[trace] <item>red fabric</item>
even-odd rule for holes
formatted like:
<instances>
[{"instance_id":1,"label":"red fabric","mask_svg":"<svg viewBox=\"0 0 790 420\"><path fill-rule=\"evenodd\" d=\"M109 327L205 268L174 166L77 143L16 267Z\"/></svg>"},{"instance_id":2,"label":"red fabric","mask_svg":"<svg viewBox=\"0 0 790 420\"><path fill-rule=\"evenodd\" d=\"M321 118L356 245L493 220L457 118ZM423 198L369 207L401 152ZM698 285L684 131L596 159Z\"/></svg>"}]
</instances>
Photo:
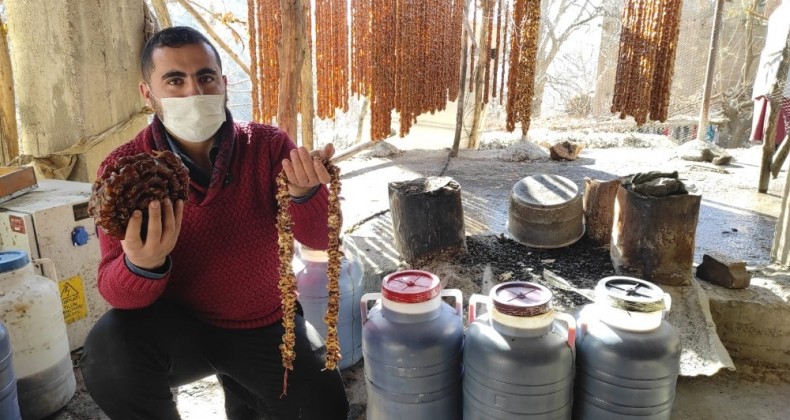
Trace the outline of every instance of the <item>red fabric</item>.
<instances>
[{"instance_id":1,"label":"red fabric","mask_svg":"<svg viewBox=\"0 0 790 420\"><path fill-rule=\"evenodd\" d=\"M215 164L211 184L207 190L192 182L189 201L185 206L181 230L176 247L171 254L172 268L163 279L154 280L136 275L126 267L120 241L99 233L102 256L98 274L98 287L103 297L114 307L128 309L145 307L163 297L189 309L201 320L215 326L229 328L256 328L276 322L282 317L278 279L279 262L276 223L275 177L281 171L281 162L295 146L284 132L270 126L252 123L234 124L230 118L222 127L223 140ZM302 204L291 203L290 208L294 223L293 232L298 241L313 249L325 249L327 245L327 219L328 189L323 185L313 198ZM133 140L119 147L103 162L102 167L122 156L166 148L163 125L157 118ZM227 186L223 181L229 171L233 180Z\"/></svg>"},{"instance_id":2,"label":"red fabric","mask_svg":"<svg viewBox=\"0 0 790 420\"><path fill-rule=\"evenodd\" d=\"M770 102L766 97L762 96L754 100L754 110L751 137L751 141L756 142L762 142L767 128L767 121L770 110ZM790 121L790 98L783 98L780 104L782 104L778 118L776 132L775 144L780 144L786 135L786 130L787 122Z\"/></svg>"}]
</instances>

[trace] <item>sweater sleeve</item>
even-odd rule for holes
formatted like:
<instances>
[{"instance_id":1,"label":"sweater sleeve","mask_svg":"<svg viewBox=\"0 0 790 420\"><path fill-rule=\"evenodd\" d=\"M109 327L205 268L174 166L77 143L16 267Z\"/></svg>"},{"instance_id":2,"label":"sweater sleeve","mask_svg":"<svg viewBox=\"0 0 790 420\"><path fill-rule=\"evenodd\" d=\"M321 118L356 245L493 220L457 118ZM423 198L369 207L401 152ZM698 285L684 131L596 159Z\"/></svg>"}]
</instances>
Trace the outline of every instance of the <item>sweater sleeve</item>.
<instances>
[{"instance_id":1,"label":"sweater sleeve","mask_svg":"<svg viewBox=\"0 0 790 420\"><path fill-rule=\"evenodd\" d=\"M136 274L130 270L126 263L123 249L119 240L105 235L100 229L99 237L101 252L101 258L98 270L98 284L99 292L111 306L121 309L134 309L146 307L152 304L163 294L169 279L170 274L168 271L161 279L152 279Z\"/></svg>"},{"instance_id":2,"label":"sweater sleeve","mask_svg":"<svg viewBox=\"0 0 790 420\"><path fill-rule=\"evenodd\" d=\"M309 248L323 250L328 247L328 228L327 224L328 212L328 188L322 184L312 197L303 202L290 202L290 210L293 222L293 231L295 239ZM271 178L273 183L282 169L282 160L290 158L290 151L297 148L285 132L278 130L274 144L275 149L272 155L277 157L272 166Z\"/></svg>"},{"instance_id":3,"label":"sweater sleeve","mask_svg":"<svg viewBox=\"0 0 790 420\"><path fill-rule=\"evenodd\" d=\"M121 309L133 309L146 307L152 304L163 294L169 279L170 272L165 273L161 278L157 279L148 278L133 272L127 264L120 240L107 235L98 227L98 234L101 256L98 268L97 280L99 292L111 306ZM98 172L100 176L104 168L113 158L108 158L102 164Z\"/></svg>"}]
</instances>

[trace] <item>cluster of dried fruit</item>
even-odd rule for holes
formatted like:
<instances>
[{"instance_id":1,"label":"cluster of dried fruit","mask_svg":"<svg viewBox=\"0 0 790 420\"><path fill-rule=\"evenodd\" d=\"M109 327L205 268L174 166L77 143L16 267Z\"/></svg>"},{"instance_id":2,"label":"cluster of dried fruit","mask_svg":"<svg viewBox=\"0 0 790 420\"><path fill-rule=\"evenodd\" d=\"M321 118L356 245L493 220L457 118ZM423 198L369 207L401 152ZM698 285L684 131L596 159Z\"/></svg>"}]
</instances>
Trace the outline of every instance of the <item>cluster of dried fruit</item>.
<instances>
[{"instance_id":1,"label":"cluster of dried fruit","mask_svg":"<svg viewBox=\"0 0 790 420\"><path fill-rule=\"evenodd\" d=\"M252 104L253 120L261 122L271 123L277 115L279 90L279 65L278 46L282 33L281 10L279 0L248 0L248 11L249 21L248 25L250 42L249 50L250 54L250 66L252 90Z\"/></svg>"},{"instance_id":2,"label":"cluster of dried fruit","mask_svg":"<svg viewBox=\"0 0 790 420\"><path fill-rule=\"evenodd\" d=\"M390 135L391 113L393 109L400 113L400 135L406 135L418 115L444 109L448 100L453 101L457 98L462 24L464 17L464 4L462 0L451 0L433 3L404 0L356 0L351 4L354 9L352 26L355 40L368 40L372 56L365 55L364 44L354 47L353 54L362 54L362 58L352 57L352 62L360 68L354 74L367 75L370 70L369 82L362 84L359 78L352 80L352 87L357 93L371 95L371 136L373 140L380 140Z\"/></svg>"},{"instance_id":3,"label":"cluster of dried fruit","mask_svg":"<svg viewBox=\"0 0 790 420\"><path fill-rule=\"evenodd\" d=\"M391 112L395 105L396 68L397 10L397 0L371 0L371 5L372 22L371 27L372 40L371 85L369 89L371 113L371 140L379 140L389 137L391 125Z\"/></svg>"},{"instance_id":4,"label":"cluster of dried fruit","mask_svg":"<svg viewBox=\"0 0 790 420\"><path fill-rule=\"evenodd\" d=\"M482 23L485 27L486 39L480 41L480 58L482 62L483 76L483 88L482 101L487 104L491 98L497 98L497 87L500 86L500 105L504 87L506 46L509 21L508 11L509 12L508 0L491 0L491 6L488 16L483 8ZM469 50L470 62L470 75L474 80L476 70L474 59L476 48L473 43ZM476 33L477 23L477 9L473 13L472 31ZM473 92L475 84L470 82L469 91ZM501 74L499 68L500 60L502 64ZM501 84L499 80L500 74L502 79ZM469 4L474 8L474 2Z\"/></svg>"},{"instance_id":5,"label":"cluster of dried fruit","mask_svg":"<svg viewBox=\"0 0 790 420\"><path fill-rule=\"evenodd\" d=\"M352 44L351 58L352 62L351 75L351 93L360 96L367 96L371 85L372 71L372 61L373 53L372 49L371 16L371 0L351 0L352 16L352 24L351 28Z\"/></svg>"},{"instance_id":6,"label":"cluster of dried fruit","mask_svg":"<svg viewBox=\"0 0 790 420\"><path fill-rule=\"evenodd\" d=\"M316 32L316 73L317 105L316 114L320 119L334 118L336 109L348 110L348 40L347 5L346 0L316 0L315 6Z\"/></svg>"},{"instance_id":7,"label":"cluster of dried fruit","mask_svg":"<svg viewBox=\"0 0 790 420\"><path fill-rule=\"evenodd\" d=\"M115 162L107 165L93 184L88 210L95 222L107 235L120 239L124 238L129 219L135 210L142 210L144 217L143 230L146 225L148 207L151 201L169 198L174 204L178 199L186 200L188 196L189 178L189 171L178 156L169 151L154 151L153 155L146 153L121 157Z\"/></svg>"},{"instance_id":8,"label":"cluster of dried fruit","mask_svg":"<svg viewBox=\"0 0 790 420\"><path fill-rule=\"evenodd\" d=\"M293 362L296 356L294 350L295 343L294 320L296 312L297 289L292 264L294 252L294 241L290 211L290 197L287 178L283 170L277 178L277 190L276 199L279 207L276 223L278 233L279 257L280 262L278 287L281 293L283 317L282 323L285 330L280 348L285 375L283 395L286 391L288 370L293 370ZM342 358L337 329L340 301L340 287L339 283L340 263L339 236L342 220L339 203L340 183L339 168L325 159L324 163L331 176L328 210L329 245L327 252L329 258L327 270L328 308L324 318L328 331L326 339L327 352L324 366L331 370L337 368L337 362Z\"/></svg>"},{"instance_id":9,"label":"cluster of dried fruit","mask_svg":"<svg viewBox=\"0 0 790 420\"><path fill-rule=\"evenodd\" d=\"M514 26L511 38L510 66L508 78L507 131L514 131L516 122L521 122L523 135L527 134L531 120L531 109L534 86L537 46L540 24L540 0L514 0L513 22Z\"/></svg>"},{"instance_id":10,"label":"cluster of dried fruit","mask_svg":"<svg viewBox=\"0 0 790 420\"><path fill-rule=\"evenodd\" d=\"M666 121L667 116L680 22L681 0L628 0L621 16L622 24L612 112L620 114L623 119L628 115L632 115L640 126L648 120Z\"/></svg>"},{"instance_id":11,"label":"cluster of dried fruit","mask_svg":"<svg viewBox=\"0 0 790 420\"><path fill-rule=\"evenodd\" d=\"M331 176L331 180L329 188L328 211L328 264L327 271L328 307L324 319L327 329L326 345L327 349L325 364L326 369L333 370L337 367L338 361L342 358L337 328L339 316L340 298L340 287L339 282L341 263L341 255L339 238L342 220L339 201L340 187L340 172L339 168L326 162L326 166Z\"/></svg>"}]
</instances>

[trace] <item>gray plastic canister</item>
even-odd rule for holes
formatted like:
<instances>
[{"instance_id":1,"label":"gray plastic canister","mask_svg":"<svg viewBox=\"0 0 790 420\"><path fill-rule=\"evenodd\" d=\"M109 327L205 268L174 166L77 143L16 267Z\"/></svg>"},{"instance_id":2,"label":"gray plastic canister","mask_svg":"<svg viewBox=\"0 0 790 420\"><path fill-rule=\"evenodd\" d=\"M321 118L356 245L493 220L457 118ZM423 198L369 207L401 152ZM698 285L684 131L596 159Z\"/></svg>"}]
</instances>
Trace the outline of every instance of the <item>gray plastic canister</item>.
<instances>
[{"instance_id":1,"label":"gray plastic canister","mask_svg":"<svg viewBox=\"0 0 790 420\"><path fill-rule=\"evenodd\" d=\"M2 322L0 322L0 419L7 420L20 420L21 416L17 398L16 378L14 372L12 364L12 355L11 346L7 330Z\"/></svg>"},{"instance_id":2,"label":"gray plastic canister","mask_svg":"<svg viewBox=\"0 0 790 420\"><path fill-rule=\"evenodd\" d=\"M361 328L362 322L360 314L357 309L357 305L362 295L362 268L358 260L350 256L341 258L340 273L338 281L340 290L340 303L338 314L337 330L342 358L339 364L340 369L348 368L357 362L362 358L361 341ZM299 300L304 312L305 319L314 326L321 336L325 338L327 334L327 327L324 319L328 304L328 280L326 272L328 264L328 257L325 251L314 250L301 246L299 255L295 257L294 268Z\"/></svg>"},{"instance_id":3,"label":"gray plastic canister","mask_svg":"<svg viewBox=\"0 0 790 420\"><path fill-rule=\"evenodd\" d=\"M439 278L428 272L417 270L405 270L388 275L383 279L381 293L363 294L360 304L363 317L362 344L367 394L367 420L422 420L461 419L462 352L463 348L462 296L460 289L442 290ZM452 296L455 301L455 309L442 301L442 296ZM377 301L374 307L368 310L368 302Z\"/></svg>"},{"instance_id":4,"label":"gray plastic canister","mask_svg":"<svg viewBox=\"0 0 790 420\"><path fill-rule=\"evenodd\" d=\"M570 419L573 394L575 319L570 315L552 310L550 290L538 284L526 282L507 282L493 287L488 297L476 294L469 298L469 326L467 330L464 353L463 402L463 420L552 419ZM485 303L489 312L476 318L477 303ZM559 320L566 325L554 325Z\"/></svg>"},{"instance_id":5,"label":"gray plastic canister","mask_svg":"<svg viewBox=\"0 0 790 420\"><path fill-rule=\"evenodd\" d=\"M670 306L669 296L653 283L630 277L615 276L602 279L597 285L595 302L582 308L577 317L578 332L576 345L577 351L577 362L573 419L632 419L649 420L670 419L680 364L681 347L679 335L673 327L663 319Z\"/></svg>"},{"instance_id":6,"label":"gray plastic canister","mask_svg":"<svg viewBox=\"0 0 790 420\"><path fill-rule=\"evenodd\" d=\"M559 248L571 245L583 236L585 229L582 197L576 184L569 179L558 175L540 174L526 177L517 182L511 190L506 228L508 235L520 243L533 248Z\"/></svg>"}]
</instances>

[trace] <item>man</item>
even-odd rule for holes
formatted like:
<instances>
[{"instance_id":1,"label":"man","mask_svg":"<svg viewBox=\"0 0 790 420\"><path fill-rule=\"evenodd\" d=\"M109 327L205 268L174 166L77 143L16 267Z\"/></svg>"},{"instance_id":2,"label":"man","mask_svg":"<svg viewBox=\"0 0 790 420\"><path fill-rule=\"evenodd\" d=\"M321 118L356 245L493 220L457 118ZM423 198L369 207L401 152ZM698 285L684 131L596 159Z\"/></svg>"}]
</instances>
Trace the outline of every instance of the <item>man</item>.
<instances>
[{"instance_id":1,"label":"man","mask_svg":"<svg viewBox=\"0 0 790 420\"><path fill-rule=\"evenodd\" d=\"M276 176L284 168L288 178L294 236L304 245L321 250L327 247L327 211L329 174L319 159L313 160L305 148L296 148L285 133L265 124L235 123L226 108L226 80L217 51L203 35L191 28L175 27L156 33L143 48L141 94L156 113L152 123L134 138L111 153L102 166L128 155L167 149L179 154L189 170L191 182L188 202L152 202L148 209L147 237L141 238L142 213L136 210L121 241L100 233L101 255L97 283L102 296L114 307L99 320L86 339L82 369L87 389L102 410L113 419L179 419L170 389L216 373L224 389L228 419L346 419L348 404L339 371L323 371L324 346L315 329L297 314L294 370L287 373L287 391L279 347L284 332L278 283ZM334 151L330 144L319 155L329 159Z\"/></svg>"}]
</instances>

